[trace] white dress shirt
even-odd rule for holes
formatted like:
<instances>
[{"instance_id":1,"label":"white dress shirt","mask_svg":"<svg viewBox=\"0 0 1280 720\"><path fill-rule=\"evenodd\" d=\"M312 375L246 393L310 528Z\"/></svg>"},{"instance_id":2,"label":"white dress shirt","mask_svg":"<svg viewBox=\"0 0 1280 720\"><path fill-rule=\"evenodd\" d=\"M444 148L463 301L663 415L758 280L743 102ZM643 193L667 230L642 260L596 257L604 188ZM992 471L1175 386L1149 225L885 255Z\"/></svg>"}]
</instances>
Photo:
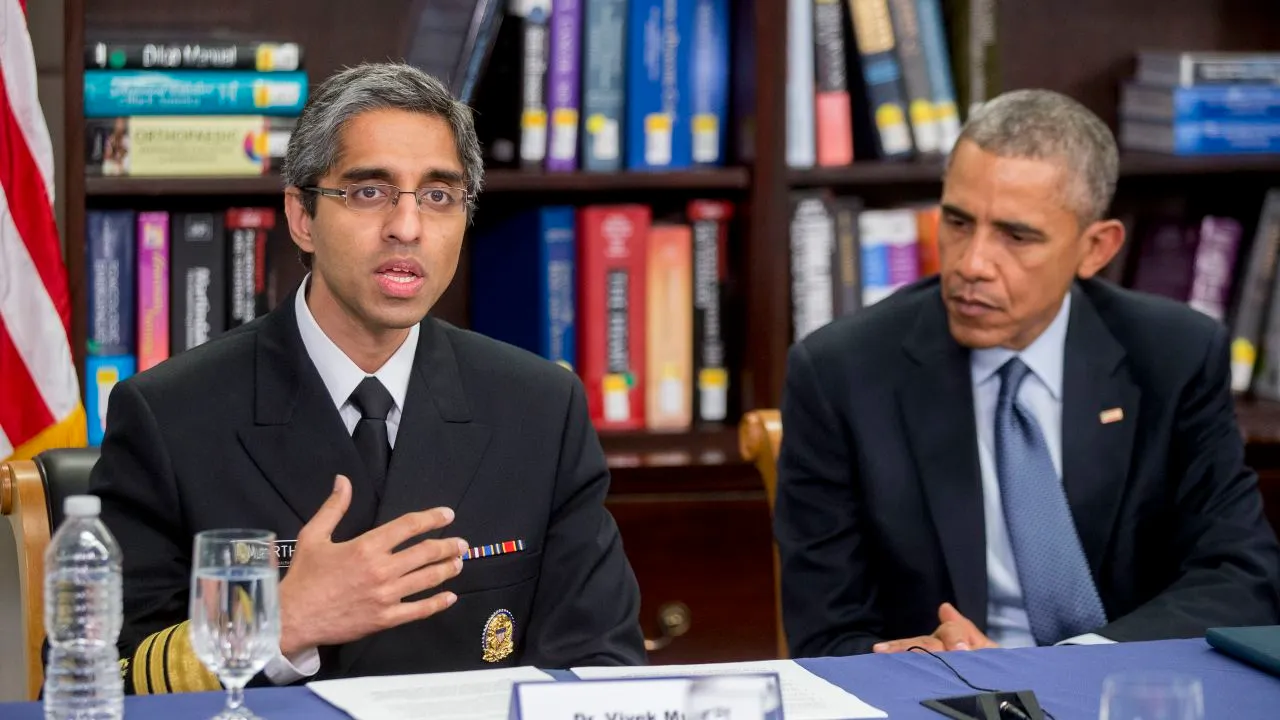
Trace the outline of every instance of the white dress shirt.
<instances>
[{"instance_id":1,"label":"white dress shirt","mask_svg":"<svg viewBox=\"0 0 1280 720\"><path fill-rule=\"evenodd\" d=\"M303 344L350 433L360 419L362 413L350 403L350 396L367 375L321 329L310 310L305 298L310 286L310 273L304 279L295 300L296 319ZM414 362L420 329L415 323L406 339L385 364L373 373L393 397L394 404L386 419L390 446L394 447ZM320 668L319 652L313 648L289 660L280 652L265 666L264 673L273 684L281 685L314 675Z\"/></svg>"},{"instance_id":2,"label":"white dress shirt","mask_svg":"<svg viewBox=\"0 0 1280 720\"><path fill-rule=\"evenodd\" d=\"M984 504L988 600L988 638L1003 647L1030 647L1036 644L1031 632L1011 543L1006 525L996 465L994 428L996 407L1001 384L998 371L1011 357L1018 356L1031 371L1020 387L1016 401L1034 416L1046 440L1055 470L1062 477L1062 413L1065 346L1071 298L1068 292L1056 317L1040 336L1021 352L1003 348L972 350L970 363ZM1061 644L1088 644L1112 642L1093 633L1065 640Z\"/></svg>"}]
</instances>

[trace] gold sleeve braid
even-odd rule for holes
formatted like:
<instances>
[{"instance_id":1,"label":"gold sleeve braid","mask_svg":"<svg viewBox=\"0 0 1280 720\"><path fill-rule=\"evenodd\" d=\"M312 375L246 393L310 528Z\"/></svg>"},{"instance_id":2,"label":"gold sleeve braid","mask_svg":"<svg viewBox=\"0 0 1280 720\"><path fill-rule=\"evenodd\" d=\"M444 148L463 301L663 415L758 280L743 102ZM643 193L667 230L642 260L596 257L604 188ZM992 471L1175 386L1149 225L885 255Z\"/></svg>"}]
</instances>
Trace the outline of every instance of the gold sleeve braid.
<instances>
[{"instance_id":1,"label":"gold sleeve braid","mask_svg":"<svg viewBox=\"0 0 1280 720\"><path fill-rule=\"evenodd\" d=\"M121 660L121 670L129 674L134 693L140 695L221 690L222 686L215 676L201 663L191 646L188 620L148 636L141 643L131 660Z\"/></svg>"}]
</instances>

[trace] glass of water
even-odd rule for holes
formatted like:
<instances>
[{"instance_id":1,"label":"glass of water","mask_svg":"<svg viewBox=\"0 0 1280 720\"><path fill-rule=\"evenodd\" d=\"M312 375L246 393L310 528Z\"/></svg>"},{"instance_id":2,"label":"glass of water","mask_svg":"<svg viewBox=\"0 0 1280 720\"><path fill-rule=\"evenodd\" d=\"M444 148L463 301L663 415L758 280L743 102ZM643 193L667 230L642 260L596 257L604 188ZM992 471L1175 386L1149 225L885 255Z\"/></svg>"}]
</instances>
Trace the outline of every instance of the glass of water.
<instances>
[{"instance_id":1,"label":"glass of water","mask_svg":"<svg viewBox=\"0 0 1280 720\"><path fill-rule=\"evenodd\" d=\"M225 709L213 720L245 720L257 717L244 705L244 687L278 651L280 636L278 589L278 570L274 533L262 530L228 529L201 532L195 536L190 598L190 629L193 648L201 661L221 681L227 692Z\"/></svg>"},{"instance_id":2,"label":"glass of water","mask_svg":"<svg viewBox=\"0 0 1280 720\"><path fill-rule=\"evenodd\" d=\"M1105 678L1100 711L1100 720L1204 720L1204 703L1202 683L1196 677L1170 672L1135 672L1114 674Z\"/></svg>"}]
</instances>

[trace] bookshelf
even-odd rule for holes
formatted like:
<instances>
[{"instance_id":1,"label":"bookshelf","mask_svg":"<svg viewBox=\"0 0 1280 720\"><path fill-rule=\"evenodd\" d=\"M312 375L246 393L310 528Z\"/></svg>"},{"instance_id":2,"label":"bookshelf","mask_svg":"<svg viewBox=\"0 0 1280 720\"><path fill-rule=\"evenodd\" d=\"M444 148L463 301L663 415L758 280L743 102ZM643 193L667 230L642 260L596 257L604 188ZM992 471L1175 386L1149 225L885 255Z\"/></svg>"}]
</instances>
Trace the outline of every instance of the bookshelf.
<instances>
[{"instance_id":1,"label":"bookshelf","mask_svg":"<svg viewBox=\"0 0 1280 720\"><path fill-rule=\"evenodd\" d=\"M843 168L790 169L785 160L787 0L730 0L730 12L754 16L754 130L750 164L686 172L624 173L555 173L489 170L478 218L539 202L647 201L723 197L739 203L731 235L730 282L735 301L725 318L735 390L729 407L738 411L778 405L792 332L788 243L789 193L804 188L827 188L863 195L880 205L938 197L942 161L858 162ZM693 630L652 655L653 662L733 661L773 657L775 645L769 516L759 477L737 454L736 413L727 424L672 433L601 433L613 480L609 502L642 586L642 620L647 636L657 636L657 616L670 602L688 605ZM222 0L217 3L139 3L132 0L66 0L65 53L66 242L72 304L72 333L76 362L83 372L86 329L85 206L179 208L247 200L259 205L280 203L278 178L85 178L82 91L85 28L186 31L198 35L216 29L296 40L306 48L305 64L313 85L339 68L361 61L403 57L410 43L414 17L428 0L386 0L373 6L337 0ZM1119 83L1131 72L1133 52L1144 47L1227 50L1280 50L1280 3L1268 0L1039 0L999 3L995 12L996 60L988 75L994 92L1032 85L1066 92L1092 108L1115 129ZM1280 156L1188 158L1126 152L1116 206L1139 210L1176 191L1210 205L1256 214L1261 193L1280 176ZM1272 517L1280 523L1280 404L1242 399L1238 407L1251 461L1259 468ZM435 314L466 325L468 265L465 252L457 277ZM948 26L968 1L943 0Z\"/></svg>"}]
</instances>

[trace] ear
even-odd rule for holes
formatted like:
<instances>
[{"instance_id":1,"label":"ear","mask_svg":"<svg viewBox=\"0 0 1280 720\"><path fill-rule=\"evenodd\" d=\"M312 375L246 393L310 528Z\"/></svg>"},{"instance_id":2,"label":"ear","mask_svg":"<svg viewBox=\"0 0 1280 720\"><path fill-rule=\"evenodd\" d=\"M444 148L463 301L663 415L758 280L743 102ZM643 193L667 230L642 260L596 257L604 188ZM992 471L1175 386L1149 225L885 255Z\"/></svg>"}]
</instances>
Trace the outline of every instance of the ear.
<instances>
[{"instance_id":1,"label":"ear","mask_svg":"<svg viewBox=\"0 0 1280 720\"><path fill-rule=\"evenodd\" d=\"M311 233L312 227L312 217L308 215L301 201L301 191L295 187L288 187L285 192L285 212L291 237L294 243L304 252L314 253L314 244Z\"/></svg>"},{"instance_id":2,"label":"ear","mask_svg":"<svg viewBox=\"0 0 1280 720\"><path fill-rule=\"evenodd\" d=\"M1078 266L1077 274L1080 279L1088 279L1107 266L1123 246L1125 239L1125 226L1118 220L1111 219L1092 223L1085 230L1081 239L1085 246L1084 254Z\"/></svg>"}]
</instances>

